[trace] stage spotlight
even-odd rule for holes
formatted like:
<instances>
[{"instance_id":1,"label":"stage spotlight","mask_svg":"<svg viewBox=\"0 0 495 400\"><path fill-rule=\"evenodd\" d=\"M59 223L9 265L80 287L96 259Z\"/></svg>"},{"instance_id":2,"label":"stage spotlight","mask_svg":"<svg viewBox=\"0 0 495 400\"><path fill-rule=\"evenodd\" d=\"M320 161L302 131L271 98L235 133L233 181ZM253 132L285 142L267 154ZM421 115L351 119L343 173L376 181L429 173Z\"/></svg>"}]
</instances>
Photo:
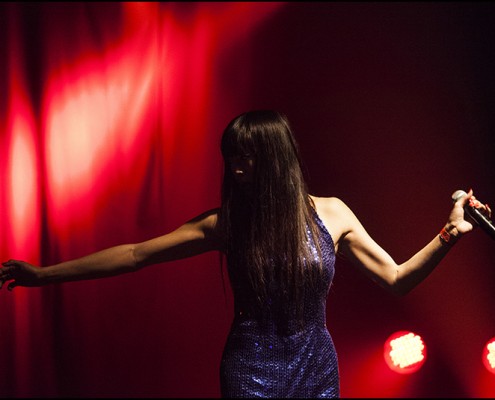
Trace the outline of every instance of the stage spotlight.
<instances>
[{"instance_id":1,"label":"stage spotlight","mask_svg":"<svg viewBox=\"0 0 495 400\"><path fill-rule=\"evenodd\" d=\"M482 359L485 366L488 371L494 374L495 374L495 337L494 337L488 341L484 347L482 355Z\"/></svg>"},{"instance_id":2,"label":"stage spotlight","mask_svg":"<svg viewBox=\"0 0 495 400\"><path fill-rule=\"evenodd\" d=\"M418 371L426 360L426 347L421 337L413 332L407 331L399 331L389 336L384 345L384 357L389 368L398 373L405 374L409 374Z\"/></svg>"}]
</instances>

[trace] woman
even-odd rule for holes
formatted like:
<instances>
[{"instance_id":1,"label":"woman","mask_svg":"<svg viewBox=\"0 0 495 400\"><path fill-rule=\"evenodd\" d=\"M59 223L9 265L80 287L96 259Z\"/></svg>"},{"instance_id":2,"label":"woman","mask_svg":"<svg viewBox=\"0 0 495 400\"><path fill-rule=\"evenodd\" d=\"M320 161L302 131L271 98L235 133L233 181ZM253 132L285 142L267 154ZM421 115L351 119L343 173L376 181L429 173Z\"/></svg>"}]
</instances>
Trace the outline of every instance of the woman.
<instances>
[{"instance_id":1,"label":"woman","mask_svg":"<svg viewBox=\"0 0 495 400\"><path fill-rule=\"evenodd\" d=\"M245 113L232 120L223 133L221 145L225 166L221 206L192 219L168 234L139 243L115 246L77 259L41 268L16 260L5 261L0 271L0 288L7 280L9 291L18 286L37 286L78 280L100 278L136 271L146 266L192 256L209 251L221 251L226 255L228 272L234 295L234 317L224 350L220 369L222 397L339 397L339 376L337 355L325 322L326 297L334 274L335 254L339 252L380 285L399 295L406 294L428 276L459 238L477 226L464 212L464 205L471 204L489 217L491 210L476 200L471 190L456 201L444 227L428 244L400 266L369 235L351 210L338 198L318 198L308 194L300 165L297 146L286 117L275 111L262 110Z\"/></svg>"}]
</instances>

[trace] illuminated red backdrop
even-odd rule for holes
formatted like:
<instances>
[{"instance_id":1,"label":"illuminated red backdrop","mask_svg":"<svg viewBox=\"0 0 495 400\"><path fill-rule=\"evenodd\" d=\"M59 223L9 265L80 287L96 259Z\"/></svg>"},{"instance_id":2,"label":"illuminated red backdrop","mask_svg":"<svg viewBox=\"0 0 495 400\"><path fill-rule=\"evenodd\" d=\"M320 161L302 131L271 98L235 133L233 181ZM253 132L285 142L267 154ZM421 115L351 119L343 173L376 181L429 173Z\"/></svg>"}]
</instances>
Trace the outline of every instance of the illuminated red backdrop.
<instances>
[{"instance_id":1,"label":"illuminated red backdrop","mask_svg":"<svg viewBox=\"0 0 495 400\"><path fill-rule=\"evenodd\" d=\"M222 167L219 145L220 133L231 118L250 108L274 108L288 114L299 141L310 188L315 195L340 197L354 210L372 236L400 263L429 241L443 226L451 206L450 196L455 190L472 188L482 201L495 205L494 183L495 6L487 2L406 3L132 2L17 3L0 4L0 184L0 259L20 258L41 265L52 264L120 243L140 241L167 232L193 216L219 204ZM0 397L219 397L218 367L231 319L231 294L217 254L212 253L109 279L0 292ZM486 370L481 359L484 344L495 335L495 253L493 241L480 230L459 242L436 271L420 286L403 299L388 294L340 259L328 301L328 325L339 353L343 397L495 397L495 376ZM394 331L411 330L421 335L428 347L428 359L417 373L402 376L388 369L382 355L383 344Z\"/></svg>"}]
</instances>

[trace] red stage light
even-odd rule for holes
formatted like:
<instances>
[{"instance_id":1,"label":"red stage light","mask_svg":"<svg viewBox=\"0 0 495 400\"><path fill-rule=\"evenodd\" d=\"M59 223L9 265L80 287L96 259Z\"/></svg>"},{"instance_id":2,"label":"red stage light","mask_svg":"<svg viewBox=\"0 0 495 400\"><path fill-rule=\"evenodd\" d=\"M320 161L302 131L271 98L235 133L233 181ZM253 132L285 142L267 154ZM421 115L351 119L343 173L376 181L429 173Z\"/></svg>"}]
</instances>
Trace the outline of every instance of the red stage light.
<instances>
[{"instance_id":1,"label":"red stage light","mask_svg":"<svg viewBox=\"0 0 495 400\"><path fill-rule=\"evenodd\" d=\"M398 331L390 336L385 343L384 348L384 357L387 364L393 371L403 374L407 374L415 372L421 368L426 359L426 347L421 337L413 332L407 331Z\"/></svg>"},{"instance_id":2,"label":"red stage light","mask_svg":"<svg viewBox=\"0 0 495 400\"><path fill-rule=\"evenodd\" d=\"M495 337L488 341L484 347L482 357L483 363L487 370L492 373L495 374Z\"/></svg>"}]
</instances>

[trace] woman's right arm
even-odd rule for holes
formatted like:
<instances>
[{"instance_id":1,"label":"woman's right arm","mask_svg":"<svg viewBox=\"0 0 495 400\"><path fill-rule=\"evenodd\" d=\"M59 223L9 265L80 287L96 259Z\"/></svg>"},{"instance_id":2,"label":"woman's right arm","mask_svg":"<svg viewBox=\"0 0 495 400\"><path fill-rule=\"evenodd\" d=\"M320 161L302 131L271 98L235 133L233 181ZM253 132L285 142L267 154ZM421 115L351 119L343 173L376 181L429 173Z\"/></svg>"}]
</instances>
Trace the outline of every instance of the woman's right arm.
<instances>
[{"instance_id":1,"label":"woman's right arm","mask_svg":"<svg viewBox=\"0 0 495 400\"><path fill-rule=\"evenodd\" d=\"M179 259L189 257L203 253L222 249L221 238L217 228L217 216L218 210L210 210L185 223L170 233L139 243L118 245L72 260L41 268L19 260L12 260L2 263L3 267L0 270L0 289L6 281L11 281L7 287L10 291L17 286L35 287L55 283L108 277L136 271L146 266Z\"/></svg>"}]
</instances>

